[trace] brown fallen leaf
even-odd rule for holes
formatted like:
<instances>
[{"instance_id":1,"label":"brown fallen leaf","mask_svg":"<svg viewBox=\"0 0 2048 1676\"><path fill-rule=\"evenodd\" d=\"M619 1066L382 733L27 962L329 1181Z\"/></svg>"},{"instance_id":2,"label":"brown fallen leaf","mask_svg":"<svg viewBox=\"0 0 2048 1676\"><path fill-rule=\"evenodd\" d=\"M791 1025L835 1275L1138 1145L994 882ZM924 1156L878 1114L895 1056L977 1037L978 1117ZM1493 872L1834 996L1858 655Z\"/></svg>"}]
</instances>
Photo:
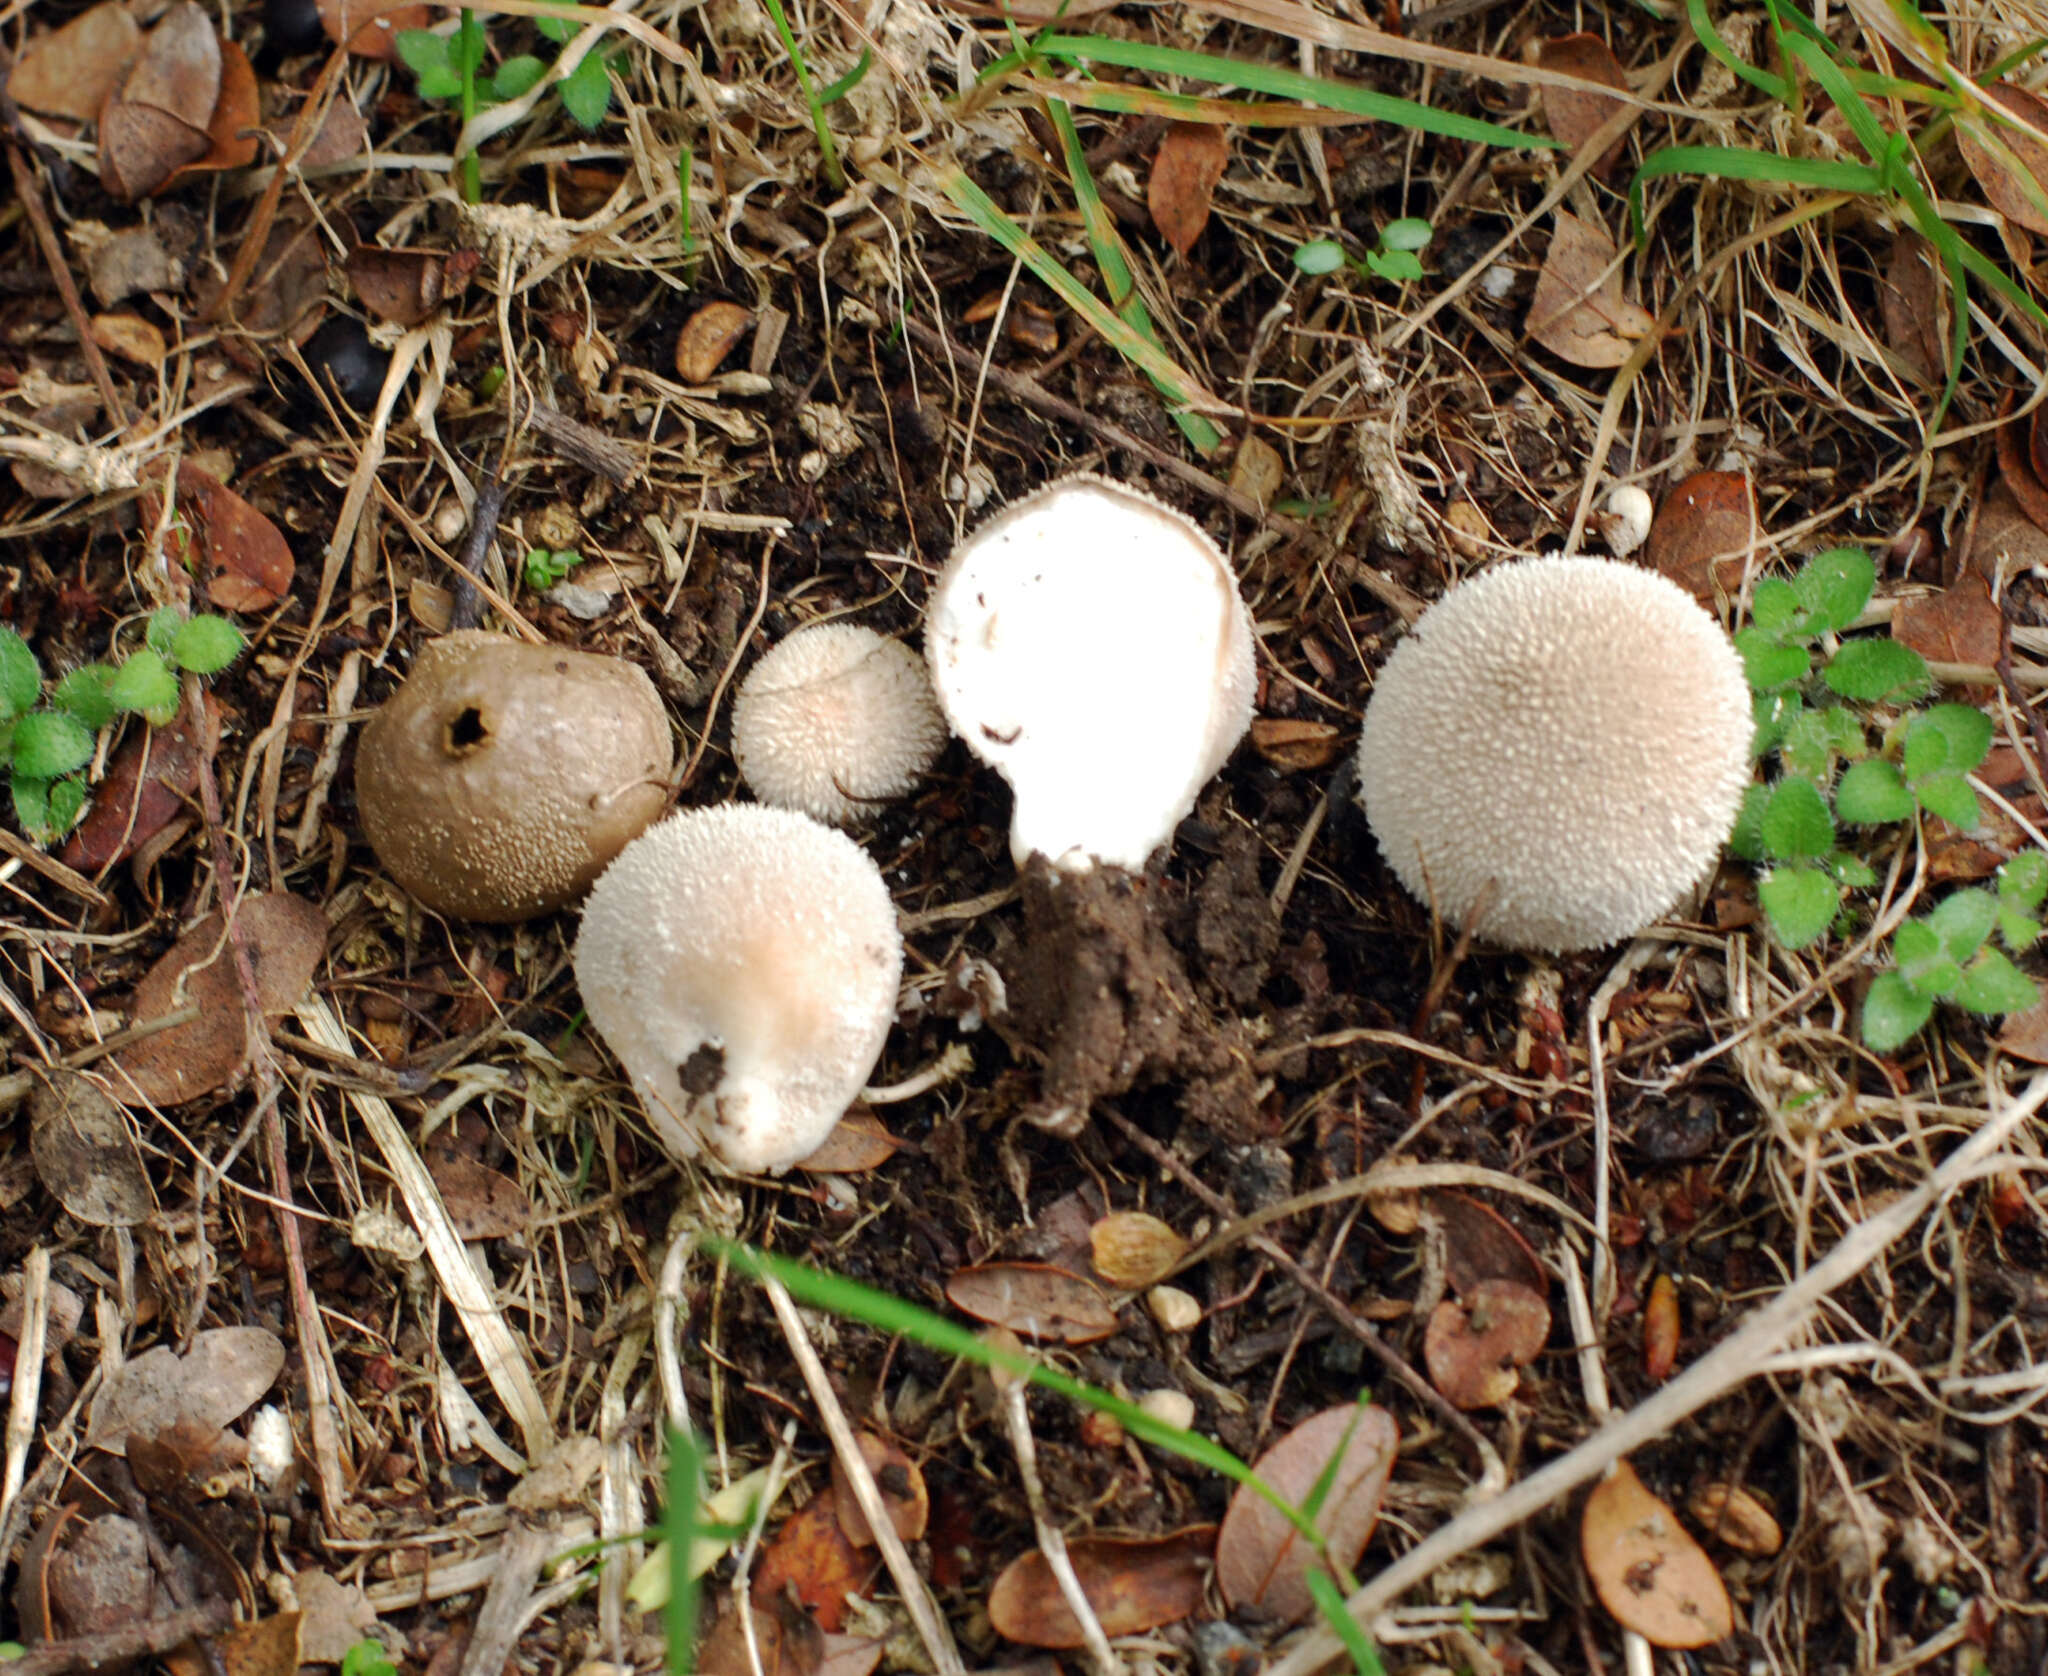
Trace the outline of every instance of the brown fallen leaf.
<instances>
[{"instance_id":1,"label":"brown fallen leaf","mask_svg":"<svg viewBox=\"0 0 2048 1676\"><path fill-rule=\"evenodd\" d=\"M1188 1241L1160 1218L1138 1211L1117 1211L1104 1216L1090 1228L1091 1259L1096 1272L1111 1285L1126 1290L1141 1290L1164 1278L1188 1249Z\"/></svg>"},{"instance_id":2,"label":"brown fallen leaf","mask_svg":"<svg viewBox=\"0 0 2048 1676\"><path fill-rule=\"evenodd\" d=\"M785 1520L763 1549L753 1576L750 1595L756 1608L767 1609L787 1595L802 1605L819 1630L836 1634L845 1628L848 1594L863 1594L880 1567L879 1557L856 1548L843 1527L834 1492L827 1489Z\"/></svg>"},{"instance_id":3,"label":"brown fallen leaf","mask_svg":"<svg viewBox=\"0 0 2048 1676\"><path fill-rule=\"evenodd\" d=\"M1671 491L1654 517L1643 554L1648 565L1690 591L1708 610L1716 610L1720 598L1738 591L1748 554L1754 549L1758 534L1753 493L1749 479L1743 474L1707 471L1690 474Z\"/></svg>"},{"instance_id":4,"label":"brown fallen leaf","mask_svg":"<svg viewBox=\"0 0 2048 1676\"><path fill-rule=\"evenodd\" d=\"M865 1431L857 1438L864 1459L875 1477L897 1535L905 1542L922 1540L929 1522L929 1498L921 1470L901 1448ZM874 1535L851 1487L845 1467L835 1455L832 1476L835 1505L839 1522L849 1541L863 1549L875 1546Z\"/></svg>"},{"instance_id":5,"label":"brown fallen leaf","mask_svg":"<svg viewBox=\"0 0 2048 1676\"><path fill-rule=\"evenodd\" d=\"M1737 1485L1716 1482L1703 1485L1688 1498L1687 1511L1709 1538L1743 1553L1768 1557L1781 1550L1783 1538L1778 1522L1757 1496Z\"/></svg>"},{"instance_id":6,"label":"brown fallen leaf","mask_svg":"<svg viewBox=\"0 0 2048 1676\"><path fill-rule=\"evenodd\" d=\"M865 1173L877 1168L894 1155L901 1145L871 1109L860 1105L843 1116L817 1151L799 1161L796 1167L810 1172L848 1175Z\"/></svg>"},{"instance_id":7,"label":"brown fallen leaf","mask_svg":"<svg viewBox=\"0 0 2048 1676\"><path fill-rule=\"evenodd\" d=\"M1631 91L1626 72L1607 43L1595 34L1579 33L1541 41L1534 58L1539 68L1610 86L1624 93ZM1539 90L1544 117L1552 134L1575 154L1624 102L1592 92L1546 85ZM1612 171L1626 150L1626 137L1616 140L1593 167L1593 173L1604 178Z\"/></svg>"},{"instance_id":8,"label":"brown fallen leaf","mask_svg":"<svg viewBox=\"0 0 2048 1676\"><path fill-rule=\"evenodd\" d=\"M2005 1018L1995 1043L2000 1051L2035 1064L2048 1065L2048 999L2044 999L2033 1006Z\"/></svg>"},{"instance_id":9,"label":"brown fallen leaf","mask_svg":"<svg viewBox=\"0 0 2048 1676\"><path fill-rule=\"evenodd\" d=\"M328 39L337 44L346 43L351 54L375 60L390 60L396 57L395 38L399 31L429 27L433 13L426 5L392 0L316 0L316 8Z\"/></svg>"},{"instance_id":10,"label":"brown fallen leaf","mask_svg":"<svg viewBox=\"0 0 2048 1676\"><path fill-rule=\"evenodd\" d=\"M1084 1537L1067 1542L1068 1555L1083 1593L1107 1636L1133 1635L1185 1619L1201 1608L1217 1527L1202 1525L1157 1538L1131 1539ZM1000 1635L1021 1645L1058 1650L1083 1647L1085 1637L1041 1551L1032 1548L1006 1566L991 1589L987 1606L990 1622Z\"/></svg>"},{"instance_id":11,"label":"brown fallen leaf","mask_svg":"<svg viewBox=\"0 0 2048 1676\"><path fill-rule=\"evenodd\" d=\"M1490 1279L1513 1281L1541 1296L1547 1294L1549 1277L1536 1253L1507 1219L1487 1205L1464 1194L1444 1191L1431 1194L1426 1208L1444 1224L1447 1276L1453 1290L1464 1295Z\"/></svg>"},{"instance_id":12,"label":"brown fallen leaf","mask_svg":"<svg viewBox=\"0 0 2048 1676\"><path fill-rule=\"evenodd\" d=\"M28 41L6 83L6 94L22 107L38 113L82 122L94 120L140 47L143 32L122 0L104 0L57 29Z\"/></svg>"},{"instance_id":13,"label":"brown fallen leaf","mask_svg":"<svg viewBox=\"0 0 2048 1676\"><path fill-rule=\"evenodd\" d=\"M675 346L674 363L679 379L688 384L701 385L715 375L721 363L752 327L755 313L735 302L720 300L707 303L695 311L682 327Z\"/></svg>"},{"instance_id":14,"label":"brown fallen leaf","mask_svg":"<svg viewBox=\"0 0 2048 1676\"><path fill-rule=\"evenodd\" d=\"M231 490L192 465L180 463L177 476L177 501L188 525L183 530L174 525L169 546L177 546L179 559L202 576L211 602L225 610L246 614L266 610L291 591L296 565L290 546L272 521ZM156 491L146 491L143 498L144 516L155 519L160 509Z\"/></svg>"},{"instance_id":15,"label":"brown fallen leaf","mask_svg":"<svg viewBox=\"0 0 2048 1676\"><path fill-rule=\"evenodd\" d=\"M259 149L260 95L256 74L241 45L231 40L220 41L221 65L220 94L207 125L208 149L201 157L181 167L165 185L174 185L190 177L245 167L255 161Z\"/></svg>"},{"instance_id":16,"label":"brown fallen leaf","mask_svg":"<svg viewBox=\"0 0 2048 1676\"><path fill-rule=\"evenodd\" d=\"M1595 369L1617 368L1632 355L1635 344L1655 327L1655 318L1623 295L1616 248L1604 229L1561 210L1555 211L1555 229L1536 283L1525 329L1532 340L1573 365Z\"/></svg>"},{"instance_id":17,"label":"brown fallen leaf","mask_svg":"<svg viewBox=\"0 0 2048 1676\"><path fill-rule=\"evenodd\" d=\"M1954 119L1957 147L1991 207L2016 226L2038 234L2048 234L2048 144L2034 135L2048 132L2048 103L2038 94L2001 81L1979 90L1991 111L1958 110ZM1998 119L2000 112L2032 127L2033 134Z\"/></svg>"},{"instance_id":18,"label":"brown fallen leaf","mask_svg":"<svg viewBox=\"0 0 2048 1676\"><path fill-rule=\"evenodd\" d=\"M93 1227L132 1227L148 1220L156 1205L127 1116L96 1082L73 1071L54 1069L36 1087L29 1100L31 1158L38 1178L72 1216Z\"/></svg>"},{"instance_id":19,"label":"brown fallen leaf","mask_svg":"<svg viewBox=\"0 0 2048 1676\"><path fill-rule=\"evenodd\" d=\"M2005 651L2005 620L1982 576L1970 575L1942 591L1899 599L1891 626L1892 637L1932 662L1996 666Z\"/></svg>"},{"instance_id":20,"label":"brown fallen leaf","mask_svg":"<svg viewBox=\"0 0 2048 1676\"><path fill-rule=\"evenodd\" d=\"M2026 517L2044 532L2048 532L2048 489L2038 475L2031 461L2031 437L2024 421L2010 420L1997 426L1994 435L1995 453L2003 484Z\"/></svg>"},{"instance_id":21,"label":"brown fallen leaf","mask_svg":"<svg viewBox=\"0 0 2048 1676\"><path fill-rule=\"evenodd\" d=\"M1082 1276L1047 1264L996 1263L958 1270L947 1283L946 1294L953 1306L982 1321L1004 1327L1026 1338L1081 1344L1108 1337L1119 1329L1119 1319L1099 1290Z\"/></svg>"},{"instance_id":22,"label":"brown fallen leaf","mask_svg":"<svg viewBox=\"0 0 2048 1676\"><path fill-rule=\"evenodd\" d=\"M195 1005L199 1016L143 1038L112 1057L109 1076L110 1090L126 1104L176 1105L223 1087L245 1061L248 1028L232 956L218 911L196 924L140 981L133 996L132 1019L138 1024ZM284 893L244 897L238 906L239 926L249 950L259 996L267 1013L282 1012L297 1004L324 955L329 923L317 905Z\"/></svg>"},{"instance_id":23,"label":"brown fallen leaf","mask_svg":"<svg viewBox=\"0 0 2048 1676\"><path fill-rule=\"evenodd\" d=\"M350 252L344 265L347 277L366 310L379 319L408 328L421 324L441 306L446 269L446 254L432 249L379 247L362 243Z\"/></svg>"},{"instance_id":24,"label":"brown fallen leaf","mask_svg":"<svg viewBox=\"0 0 2048 1676\"><path fill-rule=\"evenodd\" d=\"M428 1148L424 1160L460 1237L465 1241L520 1237L526 1233L533 1219L533 1207L514 1179L461 1152L436 1146Z\"/></svg>"},{"instance_id":25,"label":"brown fallen leaf","mask_svg":"<svg viewBox=\"0 0 2048 1676\"><path fill-rule=\"evenodd\" d=\"M130 1434L157 1438L181 1424L218 1431L235 1422L271 1388L285 1368L286 1350L278 1335L257 1327L210 1328L199 1333L183 1357L169 1345L159 1345L122 1364L101 1386L90 1412L86 1439L88 1446L124 1455Z\"/></svg>"},{"instance_id":26,"label":"brown fallen leaf","mask_svg":"<svg viewBox=\"0 0 2048 1676\"><path fill-rule=\"evenodd\" d=\"M1616 1621L1661 1648L1688 1649L1707 1646L1733 1631L1733 1611L1717 1569L1667 1506L1644 1486L1631 1466L1624 1460L1592 1490L1581 1517L1581 1555L1599 1598Z\"/></svg>"},{"instance_id":27,"label":"brown fallen leaf","mask_svg":"<svg viewBox=\"0 0 2048 1676\"><path fill-rule=\"evenodd\" d=\"M1390 1413L1379 1406L1346 1405L1318 1413L1291 1430L1254 1462L1255 1473L1271 1489L1298 1506L1304 1504L1334 1458L1342 1457L1314 1523L1323 1534L1332 1564L1354 1570L1377 1520L1381 1498L1398 1450L1398 1430ZM1323 1564L1289 1521L1261 1495L1241 1483L1233 1494L1217 1539L1216 1574L1223 1597L1233 1610L1252 1609L1272 1624L1284 1626L1303 1620L1314 1607L1306 1575Z\"/></svg>"},{"instance_id":28,"label":"brown fallen leaf","mask_svg":"<svg viewBox=\"0 0 2048 1676\"><path fill-rule=\"evenodd\" d=\"M1156 151L1147 184L1147 206L1156 229L1183 258L1189 254L1208 222L1215 189L1222 177L1228 158L1228 134L1220 125L1176 121L1167 128Z\"/></svg>"},{"instance_id":29,"label":"brown fallen leaf","mask_svg":"<svg viewBox=\"0 0 2048 1676\"><path fill-rule=\"evenodd\" d=\"M204 134L211 120L220 95L222 74L221 41L204 7L195 0L177 0L148 34L118 94L122 103L141 104L159 110Z\"/></svg>"},{"instance_id":30,"label":"brown fallen leaf","mask_svg":"<svg viewBox=\"0 0 2048 1676\"><path fill-rule=\"evenodd\" d=\"M184 165L205 155L211 144L206 130L145 102L130 101L114 96L103 107L98 120L99 163L102 185L119 201L131 203L155 193Z\"/></svg>"},{"instance_id":31,"label":"brown fallen leaf","mask_svg":"<svg viewBox=\"0 0 2048 1676\"><path fill-rule=\"evenodd\" d=\"M1942 380L1947 360L1949 292L1931 244L1915 230L1903 229L1893 239L1881 278L1879 296L1885 341L1923 385L1936 385Z\"/></svg>"},{"instance_id":32,"label":"brown fallen leaf","mask_svg":"<svg viewBox=\"0 0 2048 1676\"><path fill-rule=\"evenodd\" d=\"M90 322L91 337L101 349L141 365L159 369L168 355L168 346L161 330L152 323L135 314L123 312L95 315Z\"/></svg>"},{"instance_id":33,"label":"brown fallen leaf","mask_svg":"<svg viewBox=\"0 0 2048 1676\"><path fill-rule=\"evenodd\" d=\"M1538 1354L1549 1336L1550 1310L1542 1295L1511 1280L1486 1280L1459 1299L1444 1299L1432 1313L1425 1333L1424 1354L1431 1381L1452 1406L1467 1411L1503 1404L1519 1386L1519 1370Z\"/></svg>"},{"instance_id":34,"label":"brown fallen leaf","mask_svg":"<svg viewBox=\"0 0 2048 1676\"><path fill-rule=\"evenodd\" d=\"M113 760L106 776L94 790L92 806L59 853L59 859L74 869L93 875L127 858L164 828L178 814L197 787L202 751L189 715L182 710L178 719L166 728L143 728L132 732ZM205 699L209 724L218 733L220 708L209 693Z\"/></svg>"},{"instance_id":35,"label":"brown fallen leaf","mask_svg":"<svg viewBox=\"0 0 2048 1676\"><path fill-rule=\"evenodd\" d=\"M824 1637L824 1650L817 1676L870 1676L881 1660L887 1643L876 1637L827 1633Z\"/></svg>"}]
</instances>

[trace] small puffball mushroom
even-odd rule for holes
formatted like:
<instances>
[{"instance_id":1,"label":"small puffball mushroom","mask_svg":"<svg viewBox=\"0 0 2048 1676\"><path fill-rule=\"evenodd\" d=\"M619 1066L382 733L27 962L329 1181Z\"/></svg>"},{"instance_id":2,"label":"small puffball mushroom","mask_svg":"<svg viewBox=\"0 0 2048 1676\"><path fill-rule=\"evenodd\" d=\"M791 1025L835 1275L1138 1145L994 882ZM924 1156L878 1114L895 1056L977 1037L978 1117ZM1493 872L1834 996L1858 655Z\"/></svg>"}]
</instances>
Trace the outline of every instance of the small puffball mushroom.
<instances>
[{"instance_id":1,"label":"small puffball mushroom","mask_svg":"<svg viewBox=\"0 0 2048 1676\"><path fill-rule=\"evenodd\" d=\"M733 708L733 746L743 779L762 802L836 824L851 824L878 803L910 794L944 747L948 733L922 660L906 647L858 624L828 623L797 629L764 655L740 685Z\"/></svg>"},{"instance_id":2,"label":"small puffball mushroom","mask_svg":"<svg viewBox=\"0 0 2048 1676\"><path fill-rule=\"evenodd\" d=\"M1255 677L1251 623L1224 555L1194 521L1133 489L1087 474L1060 479L985 523L955 551L929 600L925 646L939 700L954 731L1013 787L1012 852L1020 864L1034 851L1063 867L1084 869L1097 862L1136 871L1166 841L1250 725Z\"/></svg>"},{"instance_id":3,"label":"small puffball mushroom","mask_svg":"<svg viewBox=\"0 0 2048 1676\"><path fill-rule=\"evenodd\" d=\"M588 1017L628 1073L660 1141L683 1158L707 1149L732 1170L780 1172L817 1150L866 1083L894 1018L903 954L893 903L877 866L852 839L799 813L750 803L677 813L628 845L591 891L572 958Z\"/></svg>"},{"instance_id":4,"label":"small puffball mushroom","mask_svg":"<svg viewBox=\"0 0 2048 1676\"><path fill-rule=\"evenodd\" d=\"M1624 484L1615 488L1607 499L1604 510L1597 520L1609 552L1616 558L1626 557L1636 552L1646 540L1654 519L1654 506L1649 495L1640 486Z\"/></svg>"},{"instance_id":5,"label":"small puffball mushroom","mask_svg":"<svg viewBox=\"0 0 2048 1676\"><path fill-rule=\"evenodd\" d=\"M1521 560L1496 566L1450 590L1421 617L1381 670L1367 709L1359 750L1360 796L1380 847L1403 884L1456 930L1478 909L1477 933L1499 945L1555 952L1598 947L1635 934L1674 906L1712 867L1735 819L1750 773L1751 699L1739 657L1724 631L1684 590L1655 572L1610 560L1574 557Z\"/></svg>"},{"instance_id":6,"label":"small puffball mushroom","mask_svg":"<svg viewBox=\"0 0 2048 1676\"><path fill-rule=\"evenodd\" d=\"M659 696L641 669L618 659L470 630L446 634L422 649L407 680L365 725L357 756L356 793L363 827L381 862L398 882L429 908L467 920L516 922L558 908L580 896L621 849L661 813L674 758L670 730Z\"/></svg>"}]
</instances>

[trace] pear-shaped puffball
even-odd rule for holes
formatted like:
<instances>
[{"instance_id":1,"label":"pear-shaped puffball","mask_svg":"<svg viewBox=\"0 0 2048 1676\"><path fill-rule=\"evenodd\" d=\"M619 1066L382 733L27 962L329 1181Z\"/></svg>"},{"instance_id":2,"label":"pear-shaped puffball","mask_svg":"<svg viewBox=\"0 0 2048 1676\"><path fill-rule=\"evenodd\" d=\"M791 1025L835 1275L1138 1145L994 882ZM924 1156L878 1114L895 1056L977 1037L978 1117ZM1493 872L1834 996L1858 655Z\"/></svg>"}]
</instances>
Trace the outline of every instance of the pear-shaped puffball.
<instances>
[{"instance_id":1,"label":"pear-shaped puffball","mask_svg":"<svg viewBox=\"0 0 2048 1676\"><path fill-rule=\"evenodd\" d=\"M1193 521L1137 491L1089 474L1059 480L986 522L954 552L927 605L926 650L939 700L955 733L1007 780L1015 793L1010 843L1019 864L1035 851L1061 866L1084 868L1096 862L1137 870L1169 837L1250 725L1255 681L1252 628L1232 571L1220 550Z\"/></svg>"},{"instance_id":2,"label":"pear-shaped puffball","mask_svg":"<svg viewBox=\"0 0 2048 1676\"><path fill-rule=\"evenodd\" d=\"M780 1172L817 1150L859 1093L878 1058L895 1012L903 954L894 908L876 864L851 839L794 811L738 804L678 813L626 846L590 892L573 958L588 1017L630 1076L658 1138L681 1157L707 1149L733 1170Z\"/></svg>"},{"instance_id":3,"label":"pear-shaped puffball","mask_svg":"<svg viewBox=\"0 0 2048 1676\"><path fill-rule=\"evenodd\" d=\"M854 623L828 623L797 629L768 652L742 682L733 705L733 747L743 779L761 801L837 824L853 823L879 803L910 794L944 747L947 731L922 660L905 646Z\"/></svg>"},{"instance_id":4,"label":"pear-shaped puffball","mask_svg":"<svg viewBox=\"0 0 2048 1676\"><path fill-rule=\"evenodd\" d=\"M1485 896L1477 932L1497 944L1555 952L1596 947L1633 935L1675 906L1715 863L1751 777L1752 704L1740 659L1725 632L1685 591L1659 574L1625 563L1577 556L1502 563L1444 594L1388 658L1370 698L1359 749L1360 795L1380 847L1406 888L1460 929Z\"/></svg>"}]
</instances>

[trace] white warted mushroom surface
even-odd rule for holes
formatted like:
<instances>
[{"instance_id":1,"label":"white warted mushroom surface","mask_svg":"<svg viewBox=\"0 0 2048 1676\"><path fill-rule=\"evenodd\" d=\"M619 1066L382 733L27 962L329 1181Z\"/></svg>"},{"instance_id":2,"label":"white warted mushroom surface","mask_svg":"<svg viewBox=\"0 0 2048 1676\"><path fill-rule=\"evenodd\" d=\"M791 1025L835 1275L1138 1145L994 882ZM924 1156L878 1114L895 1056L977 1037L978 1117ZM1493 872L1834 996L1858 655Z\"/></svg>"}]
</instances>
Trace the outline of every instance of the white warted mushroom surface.
<instances>
[{"instance_id":1,"label":"white warted mushroom surface","mask_svg":"<svg viewBox=\"0 0 2048 1676\"><path fill-rule=\"evenodd\" d=\"M733 707L733 747L742 777L760 801L836 824L854 823L879 804L910 794L941 752L948 736L923 661L907 647L859 624L827 623L797 629L764 655L741 684Z\"/></svg>"},{"instance_id":2,"label":"white warted mushroom surface","mask_svg":"<svg viewBox=\"0 0 2048 1676\"><path fill-rule=\"evenodd\" d=\"M1452 589L1424 614L1382 668L1367 709L1359 750L1360 795L1380 847L1404 885L1456 931L1479 906L1478 934L1499 945L1555 952L1598 947L1635 934L1674 907L1715 864L1751 776L1752 706L1739 656L1718 623L1670 580L1632 564L1574 556L1502 563Z\"/></svg>"},{"instance_id":3,"label":"white warted mushroom surface","mask_svg":"<svg viewBox=\"0 0 2048 1676\"><path fill-rule=\"evenodd\" d=\"M1010 845L1019 864L1034 852L1070 869L1100 863L1137 871L1170 836L1250 725L1255 679L1251 622L1227 559L1195 522L1134 489L1086 473L1059 480L986 522L956 549L929 600L925 647L940 703L955 733L1011 784L1014 798Z\"/></svg>"},{"instance_id":4,"label":"white warted mushroom surface","mask_svg":"<svg viewBox=\"0 0 2048 1676\"><path fill-rule=\"evenodd\" d=\"M630 843L591 889L574 954L575 972L587 1014L633 1082L659 1139L682 1158L707 1149L732 1170L780 1172L817 1150L865 1085L895 1014L903 951L893 904L876 864L850 838L795 811L735 803L676 814Z\"/></svg>"}]
</instances>

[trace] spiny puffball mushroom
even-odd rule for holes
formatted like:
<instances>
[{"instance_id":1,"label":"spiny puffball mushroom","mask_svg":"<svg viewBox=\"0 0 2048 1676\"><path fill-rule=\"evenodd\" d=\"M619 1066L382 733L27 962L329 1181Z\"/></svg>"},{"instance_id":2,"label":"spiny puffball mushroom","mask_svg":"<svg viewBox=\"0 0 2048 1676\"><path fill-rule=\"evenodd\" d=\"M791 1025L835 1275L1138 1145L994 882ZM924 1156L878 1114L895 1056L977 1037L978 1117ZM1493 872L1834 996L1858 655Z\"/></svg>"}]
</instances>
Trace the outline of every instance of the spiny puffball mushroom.
<instances>
[{"instance_id":1,"label":"spiny puffball mushroom","mask_svg":"<svg viewBox=\"0 0 2048 1676\"><path fill-rule=\"evenodd\" d=\"M895 1012L903 952L893 903L875 862L849 837L796 812L754 804L732 804L678 813L630 843L591 890L574 953L574 967L587 1014L632 1080L659 1140L683 1158L707 1149L732 1170L779 1172L815 1152L859 1093L878 1058Z\"/></svg>"},{"instance_id":2,"label":"spiny puffball mushroom","mask_svg":"<svg viewBox=\"0 0 2048 1676\"><path fill-rule=\"evenodd\" d=\"M1751 699L1739 657L1722 628L1674 582L1635 565L1587 557L1529 559L1501 564L1451 589L1420 618L1380 671L1367 709L1358 755L1361 800L1380 847L1405 887L1457 931L1483 900L1476 931L1498 945L1555 952L1597 947L1635 934L1677 904L1714 864L1750 780Z\"/></svg>"},{"instance_id":3,"label":"spiny puffball mushroom","mask_svg":"<svg viewBox=\"0 0 2048 1676\"><path fill-rule=\"evenodd\" d=\"M1061 866L1084 869L1097 862L1136 871L1166 841L1250 725L1255 679L1251 622L1224 554L1195 522L1132 488L1085 473L1058 480L986 522L956 549L929 600L925 646L939 700L953 729L1014 790L1011 848L1019 864L1035 851Z\"/></svg>"},{"instance_id":4,"label":"spiny puffball mushroom","mask_svg":"<svg viewBox=\"0 0 2048 1676\"><path fill-rule=\"evenodd\" d=\"M673 762L672 738L660 698L642 670L620 659L466 630L444 635L422 649L407 680L365 725L357 756L356 791L363 827L378 857L396 880L429 908L470 921L510 922L554 910L579 897L620 850L662 812Z\"/></svg>"},{"instance_id":5,"label":"spiny puffball mushroom","mask_svg":"<svg viewBox=\"0 0 2048 1676\"><path fill-rule=\"evenodd\" d=\"M840 622L800 627L764 655L741 684L733 709L733 744L741 775L760 801L836 824L850 824L879 804L911 793L945 746L947 731L922 660L907 647L860 625Z\"/></svg>"}]
</instances>

